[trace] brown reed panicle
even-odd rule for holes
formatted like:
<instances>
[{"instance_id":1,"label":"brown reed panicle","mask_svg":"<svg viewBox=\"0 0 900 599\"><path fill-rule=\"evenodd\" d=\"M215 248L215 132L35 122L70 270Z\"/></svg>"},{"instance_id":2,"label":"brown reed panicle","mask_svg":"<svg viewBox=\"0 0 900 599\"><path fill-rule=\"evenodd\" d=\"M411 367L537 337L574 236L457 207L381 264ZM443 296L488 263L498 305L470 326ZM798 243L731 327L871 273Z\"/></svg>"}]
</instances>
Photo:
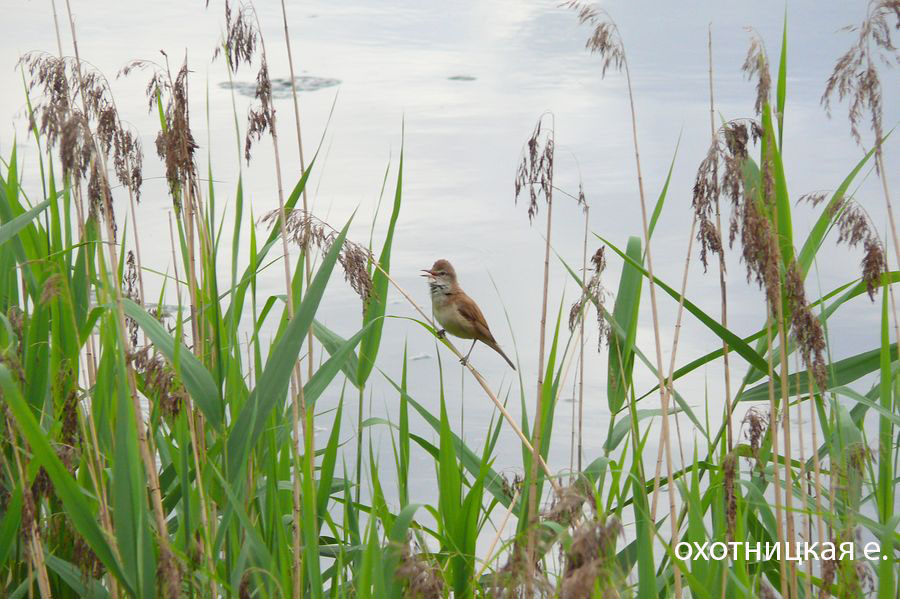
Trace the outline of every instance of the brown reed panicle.
<instances>
[{"instance_id":1,"label":"brown reed panicle","mask_svg":"<svg viewBox=\"0 0 900 599\"><path fill-rule=\"evenodd\" d=\"M37 528L35 517L36 512L33 494L34 486L26 484L22 486L23 501L21 511L21 522L20 533L25 549L26 555L30 555L31 542L30 541L32 534Z\"/></svg>"},{"instance_id":2,"label":"brown reed panicle","mask_svg":"<svg viewBox=\"0 0 900 599\"><path fill-rule=\"evenodd\" d=\"M561 599L589 599L594 596L595 585L599 582L603 598L620 597L617 588L622 588L624 580L616 560L616 540L623 534L623 527L617 518L611 517L604 520L596 517L587 520L574 530L570 544L565 552L565 562L560 595Z\"/></svg>"},{"instance_id":3,"label":"brown reed panicle","mask_svg":"<svg viewBox=\"0 0 900 599\"><path fill-rule=\"evenodd\" d=\"M126 260L126 266L122 284L124 296L127 297L136 303L141 304L139 291L137 283L137 271L134 252L129 249ZM138 323L126 315L126 328L130 338L132 347L137 347L138 343Z\"/></svg>"},{"instance_id":4,"label":"brown reed panicle","mask_svg":"<svg viewBox=\"0 0 900 599\"><path fill-rule=\"evenodd\" d=\"M81 573L83 580L91 580L100 579L106 572L105 566L88 544L78 532L71 529L70 533L74 540L72 546L72 561L78 568Z\"/></svg>"},{"instance_id":5,"label":"brown reed panicle","mask_svg":"<svg viewBox=\"0 0 900 599\"><path fill-rule=\"evenodd\" d=\"M727 122L718 129L717 133L697 171L693 188L692 205L699 224L697 238L700 248L700 259L706 273L708 266L708 253L720 254L724 252L722 233L717 227L715 216L723 192L735 206L740 203L744 194L744 179L743 168L748 156L747 146L751 138L755 143L762 137L762 129L756 121L749 119L740 119ZM730 238L732 243L734 236L733 231Z\"/></svg>"},{"instance_id":6,"label":"brown reed panicle","mask_svg":"<svg viewBox=\"0 0 900 599\"><path fill-rule=\"evenodd\" d=\"M858 33L856 42L835 64L833 71L827 80L825 89L820 101L829 116L831 115L831 103L835 96L841 101L849 99L848 116L851 133L857 143L861 144L860 126L864 113L868 113L871 129L875 135L875 141L878 145L883 139L882 110L882 88L876 65L879 61L888 66L900 62L896 47L892 44L891 17L895 19L894 28L900 28L900 0L875 0L869 2L867 17L859 26L849 26L843 30Z\"/></svg>"},{"instance_id":7,"label":"brown reed panicle","mask_svg":"<svg viewBox=\"0 0 900 599\"><path fill-rule=\"evenodd\" d=\"M400 546L400 562L394 574L395 579L405 586L403 597L411 599L439 599L443 597L444 587L443 578L439 568L423 556L421 552L413 553L409 541Z\"/></svg>"},{"instance_id":8,"label":"brown reed panicle","mask_svg":"<svg viewBox=\"0 0 900 599\"><path fill-rule=\"evenodd\" d=\"M213 61L224 51L229 68L235 73L242 63L250 64L255 54L258 42L258 33L254 24L252 6L241 4L236 13L233 13L230 3L226 0L225 4L226 38L223 44L217 47L214 53Z\"/></svg>"},{"instance_id":9,"label":"brown reed panicle","mask_svg":"<svg viewBox=\"0 0 900 599\"><path fill-rule=\"evenodd\" d=\"M827 369L824 355L826 347L824 333L820 321L815 315L810 307L806 298L803 278L797 263L794 259L786 270L784 284L784 291L790 310L791 328L800 349L803 362L811 372L820 389L825 389L827 382Z\"/></svg>"},{"instance_id":10,"label":"brown reed panicle","mask_svg":"<svg viewBox=\"0 0 900 599\"><path fill-rule=\"evenodd\" d=\"M79 398L78 392L74 390L70 390L63 404L62 411L62 424L60 436L60 441L63 445L74 449L80 444L81 438L81 434L78 425L78 416L77 412L78 408ZM73 466L75 461L71 460L72 464L66 463L67 468Z\"/></svg>"},{"instance_id":11,"label":"brown reed panicle","mask_svg":"<svg viewBox=\"0 0 900 599\"><path fill-rule=\"evenodd\" d=\"M101 165L99 160L95 158L91 160L90 175L87 189L89 204L89 215L96 218L98 214L108 219L110 223L113 236L112 240L115 244L117 233L117 225L112 205L112 191L108 183L108 178L103 174Z\"/></svg>"},{"instance_id":12,"label":"brown reed panicle","mask_svg":"<svg viewBox=\"0 0 900 599\"><path fill-rule=\"evenodd\" d=\"M601 77L604 77L608 69L621 70L625 57L624 49L615 24L606 10L595 5L577 0L569 0L559 5L560 7L575 11L581 24L586 24L592 28L591 34L586 41L585 46L592 54L598 54L602 57L601 68Z\"/></svg>"},{"instance_id":13,"label":"brown reed panicle","mask_svg":"<svg viewBox=\"0 0 900 599\"><path fill-rule=\"evenodd\" d=\"M251 575L249 571L245 571L242 575L239 586L238 595L238 599L251 599Z\"/></svg>"},{"instance_id":14,"label":"brown reed panicle","mask_svg":"<svg viewBox=\"0 0 900 599\"><path fill-rule=\"evenodd\" d=\"M151 76L145 90L148 100L148 110L152 112L157 105L157 101L165 98L164 118L166 125L158 134L155 143L158 156L165 163L167 181L173 198L176 203L176 209L180 209L180 194L178 190L184 187L189 180L196 180L196 169L193 157L198 146L190 128L188 94L188 78L189 70L186 58L173 79L169 70L154 62L145 60L133 60L120 70L119 76L128 76L133 70L150 70ZM161 51L167 61L167 55Z\"/></svg>"},{"instance_id":15,"label":"brown reed panicle","mask_svg":"<svg viewBox=\"0 0 900 599\"><path fill-rule=\"evenodd\" d=\"M757 115L761 114L765 106L769 101L772 84L768 60L763 43L760 37L754 33L751 39L742 69L747 79L756 79L756 98L754 108Z\"/></svg>"},{"instance_id":16,"label":"brown reed panicle","mask_svg":"<svg viewBox=\"0 0 900 599\"><path fill-rule=\"evenodd\" d=\"M526 551L522 543L514 542L508 554L507 562L493 574L491 581L484 584L486 596L496 599L518 599L525 596L526 585L528 574ZM553 597L554 588L541 568L540 561L531 569L532 575L531 586L535 591L535 596L542 597Z\"/></svg>"},{"instance_id":17,"label":"brown reed panicle","mask_svg":"<svg viewBox=\"0 0 900 599\"><path fill-rule=\"evenodd\" d=\"M601 246L595 252L591 258L593 273L578 301L574 302L570 309L568 322L569 330L574 331L586 303L591 300L598 306L597 315L598 339L598 351L602 350L604 340L608 341L611 327L603 315L602 307L608 294L607 290L603 287L601 276L606 267L605 246Z\"/></svg>"},{"instance_id":18,"label":"brown reed panicle","mask_svg":"<svg viewBox=\"0 0 900 599\"><path fill-rule=\"evenodd\" d=\"M182 581L182 575L180 565L170 549L166 547L161 547L157 564L157 578L158 584L157 593L157 597L168 599L178 599L183 596Z\"/></svg>"},{"instance_id":19,"label":"brown reed panicle","mask_svg":"<svg viewBox=\"0 0 900 599\"><path fill-rule=\"evenodd\" d=\"M284 230L289 240L301 248L316 247L325 253L329 250L339 234L333 227L311 214L300 209L295 209L287 212ZM365 304L369 301L373 290L373 284L367 269L368 261L375 261L375 257L362 245L346 239L337 258L344 271L345 279ZM264 215L259 221L273 228L277 226L280 216L280 209L275 209Z\"/></svg>"},{"instance_id":20,"label":"brown reed panicle","mask_svg":"<svg viewBox=\"0 0 900 599\"><path fill-rule=\"evenodd\" d=\"M271 130L275 115L275 110L271 93L271 82L269 76L267 62L262 54L263 58L257 76L257 83L255 96L260 102L259 108L250 108L248 116L248 128L245 141L245 158L249 165L252 145L255 141L259 141L266 132Z\"/></svg>"},{"instance_id":21,"label":"brown reed panicle","mask_svg":"<svg viewBox=\"0 0 900 599\"><path fill-rule=\"evenodd\" d=\"M748 424L748 430L744 433L750 443L751 452L757 461L757 468L761 468L758 455L760 446L760 441L763 437L769 425L769 417L757 407L752 407L747 412L742 420L742 424Z\"/></svg>"},{"instance_id":22,"label":"brown reed panicle","mask_svg":"<svg viewBox=\"0 0 900 599\"><path fill-rule=\"evenodd\" d=\"M527 190L529 201L528 212L529 222L533 221L538 212L538 195L543 194L545 201L549 201L552 195L554 160L554 133L552 129L546 132L543 128L543 114L536 125L530 138L526 143L526 148L516 173L514 184L516 205L523 190Z\"/></svg>"},{"instance_id":23,"label":"brown reed panicle","mask_svg":"<svg viewBox=\"0 0 900 599\"><path fill-rule=\"evenodd\" d=\"M839 233L837 244L844 244L850 248L863 247L863 257L861 263L861 276L865 283L870 300L874 300L880 286L883 274L887 272L887 260L884 245L877 233L877 229L865 208L852 197L846 196L831 204L828 208L832 215L840 213L836 220ZM802 196L798 202L805 202L815 206L821 203L826 198L824 193L810 193Z\"/></svg>"},{"instance_id":24,"label":"brown reed panicle","mask_svg":"<svg viewBox=\"0 0 900 599\"><path fill-rule=\"evenodd\" d=\"M738 475L738 454L733 450L724 457L722 464L723 476L723 483L725 492L726 506L726 529L729 540L734 540L734 535L736 523L736 515L737 507L736 496L734 490L734 483Z\"/></svg>"},{"instance_id":25,"label":"brown reed panicle","mask_svg":"<svg viewBox=\"0 0 900 599\"><path fill-rule=\"evenodd\" d=\"M780 272L781 254L773 224L768 215L775 213L774 164L769 151L761 159L762 190L748 190L743 182L743 165L746 159L746 130L730 137L729 143L745 158L740 161L741 171L731 173L730 190L734 207L731 219L730 244L740 232L743 259L747 267L748 280L753 276L760 287L765 290L770 310L775 317L783 292L788 305L792 331L800 347L804 363L811 372L820 388L825 388L827 377L824 355L825 346L824 335L820 322L812 312L806 299L803 278L796 260L791 260L787 266L783 282ZM757 80L755 108L758 117L770 107L771 80L768 61L760 38L753 34L743 68L746 77ZM754 132L754 140L758 139L759 133ZM767 140L773 145L776 140ZM743 193L737 193L742 187ZM739 203L734 205L736 197Z\"/></svg>"},{"instance_id":26,"label":"brown reed panicle","mask_svg":"<svg viewBox=\"0 0 900 599\"><path fill-rule=\"evenodd\" d=\"M108 82L102 73L82 63L81 68L82 85L78 85L75 59L70 57L58 57L45 53L33 52L24 55L19 62L29 73L29 89L39 88L44 98L35 104L36 122L51 147L58 143L64 174L72 175L77 182L86 176L93 156L92 130L101 151L110 158L116 177L121 184L133 190L139 202L142 180L143 151L138 136L122 123L115 105ZM85 111L76 107L75 94L83 94Z\"/></svg>"},{"instance_id":27,"label":"brown reed panicle","mask_svg":"<svg viewBox=\"0 0 900 599\"><path fill-rule=\"evenodd\" d=\"M150 399L155 398L162 413L173 418L178 416L188 395L169 363L162 355L157 352L152 344L148 344L129 354L129 360L137 373L144 381L144 394Z\"/></svg>"}]
</instances>

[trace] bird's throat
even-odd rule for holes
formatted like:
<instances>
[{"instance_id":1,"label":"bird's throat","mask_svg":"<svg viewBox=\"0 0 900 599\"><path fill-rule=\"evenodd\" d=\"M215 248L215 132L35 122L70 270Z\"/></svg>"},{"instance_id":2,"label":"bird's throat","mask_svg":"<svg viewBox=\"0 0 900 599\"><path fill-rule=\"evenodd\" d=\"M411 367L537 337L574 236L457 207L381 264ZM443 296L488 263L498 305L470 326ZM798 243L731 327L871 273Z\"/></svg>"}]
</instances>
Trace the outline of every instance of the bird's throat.
<instances>
[{"instance_id":1,"label":"bird's throat","mask_svg":"<svg viewBox=\"0 0 900 599\"><path fill-rule=\"evenodd\" d=\"M429 282L430 293L433 299L446 295L450 292L451 288L449 283L433 280Z\"/></svg>"}]
</instances>

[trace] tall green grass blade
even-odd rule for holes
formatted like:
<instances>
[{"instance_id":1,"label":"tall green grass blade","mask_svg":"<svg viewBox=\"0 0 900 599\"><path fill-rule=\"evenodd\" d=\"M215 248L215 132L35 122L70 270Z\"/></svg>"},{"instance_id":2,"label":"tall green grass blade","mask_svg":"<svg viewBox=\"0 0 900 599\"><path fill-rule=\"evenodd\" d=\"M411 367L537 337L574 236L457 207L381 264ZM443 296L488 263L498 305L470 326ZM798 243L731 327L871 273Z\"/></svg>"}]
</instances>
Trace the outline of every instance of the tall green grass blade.
<instances>
[{"instance_id":1,"label":"tall green grass blade","mask_svg":"<svg viewBox=\"0 0 900 599\"><path fill-rule=\"evenodd\" d=\"M612 314L613 319L625 334L614 331L609 345L608 372L612 374L607 379L607 399L610 411L614 414L620 411L625 401L626 391L631 385L634 363L633 347L635 342L642 283L641 272L629 262L623 266ZM630 237L627 244L626 253L636 265L642 261L641 239L637 237Z\"/></svg>"},{"instance_id":2,"label":"tall green grass blade","mask_svg":"<svg viewBox=\"0 0 900 599\"><path fill-rule=\"evenodd\" d=\"M895 510L896 476L895 458L893 450L894 427L898 425L898 421L892 422L883 413L879 419L878 472L875 492L879 523L886 526L891 520ZM880 333L881 341L879 356L880 378L880 406L886 413L900 417L896 412L893 403L893 394L895 381L891 363L897 358L892 356L892 346L890 342L889 291L885 285L882 289L882 304ZM882 559L878 565L878 599L888 599L895 596L896 588L896 567L893 559ZM880 541L885 556L894 554L887 549L893 546L893 535L886 532L895 528L885 526L886 534L882 535Z\"/></svg>"},{"instance_id":3,"label":"tall green grass blade","mask_svg":"<svg viewBox=\"0 0 900 599\"><path fill-rule=\"evenodd\" d=\"M49 206L55 197L41 202L33 208L22 214L13 218L7 222L4 222L0 228L0 245L3 245L12 239L23 229L27 226L41 213ZM0 186L0 193L3 193L2 186Z\"/></svg>"},{"instance_id":4,"label":"tall green grass blade","mask_svg":"<svg viewBox=\"0 0 900 599\"><path fill-rule=\"evenodd\" d=\"M6 365L0 364L0 387L3 391L3 397L23 436L28 440L35 459L43 466L53 483L56 495L60 498L72 523L101 561L129 592L134 592L134 588L130 585L104 534L96 523L96 517L87 502L80 486L72 477L57 456L26 404Z\"/></svg>"},{"instance_id":5,"label":"tall green grass blade","mask_svg":"<svg viewBox=\"0 0 900 599\"><path fill-rule=\"evenodd\" d=\"M356 379L358 386L364 385L370 375L373 368L381 340L388 295L388 275L390 268L391 253L394 234L402 203L403 147L401 148L395 194L391 216L383 247L378 260L378 267L373 270L371 295L365 305L363 320L365 324L374 323L360 345L358 373Z\"/></svg>"}]
</instances>

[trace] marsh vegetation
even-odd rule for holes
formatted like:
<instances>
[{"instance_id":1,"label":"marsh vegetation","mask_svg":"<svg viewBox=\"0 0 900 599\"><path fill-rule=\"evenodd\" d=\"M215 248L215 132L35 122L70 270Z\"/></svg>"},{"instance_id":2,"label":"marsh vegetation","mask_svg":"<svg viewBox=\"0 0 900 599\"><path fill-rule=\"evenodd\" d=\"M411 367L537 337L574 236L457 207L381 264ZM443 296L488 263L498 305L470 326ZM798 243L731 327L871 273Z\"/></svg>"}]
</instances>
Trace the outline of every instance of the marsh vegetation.
<instances>
[{"instance_id":1,"label":"marsh vegetation","mask_svg":"<svg viewBox=\"0 0 900 599\"><path fill-rule=\"evenodd\" d=\"M0 586L7 597L740 597L897 596L898 331L894 291L900 255L888 179L892 124L883 122L883 76L898 59L891 37L899 22L897 1L869 2L823 90L822 109L848 115L849 134L859 145L859 158L840 173L823 173L822 191L790 197L784 152L789 46L787 32L767 44L751 31L743 70L752 90L751 114L721 115L715 103L713 68L708 68L709 149L695 163L691 206L672 203L669 178L652 190L641 172L640 130L625 39L609 13L573 0L558 9L580 23L599 78L623 78L636 176L631 208L641 214L641 228L622 243L609 231L589 229L590 199L583 190L560 188L554 115L540 115L510 175L509 202L518 202L522 227L539 228L543 262L522 266L543 271L540 314L511 326L539 329L538 344L517 349L537 356L536 372L518 368L513 386L501 387L466 363L467 401L491 401L495 409L485 435L463 435L448 409L443 361L429 401L414 397L407 380L417 361L378 359L384 345L403 346L406 340L383 335L393 293L411 308L414 334L432 338L444 356L463 357L451 338L440 337L420 292L402 288L391 269L395 230L404 210L404 150L387 173L368 239L351 239L349 222L330 222L311 207L309 180L324 159L319 149L305 157L296 82L316 82L295 73L290 44L263 39L254 7L226 2L214 60L225 63L232 94L252 75L255 103L246 120L234 110L235 148L248 164L261 144L272 144L277 209L254 214L242 170L226 202L213 184L218 168L203 156L189 99L195 77L187 60L131 61L116 75L145 81L147 107L158 119L154 149L144 148L115 103L107 78L80 55L69 2L53 8L59 49L20 57L30 134L39 150L38 182L24 181L15 147L0 167ZM804 561L730 552L725 559L686 559L679 547L734 543L852 545L857 550ZM167 239L143 238L136 208L141 199L145 153L155 152L164 167L170 210ZM654 234L664 210L691 211L683 276L667 282L654 272ZM835 360L829 325L859 318L845 306L861 297L877 323L871 347ZM348 285L356 295L354 335L341 336L318 319L328 285ZM835 246L859 256L859 268L824 292L811 283L821 248ZM561 203L577 205L585 220L581 255L559 255L553 243ZM721 378L725 396L700 405L679 395L679 381L697 371ZM695 263L718 282L720 310L710 313L692 301L687 270ZM757 289L761 319L750 335L729 323L729 298ZM689 361L678 350L683 318L699 322L717 341ZM430 502L409 485L411 464L424 460L433 468L438 500ZM502 430L521 446L521 461L513 477L494 468ZM587 430L582 415L585 402L606 404L608 429ZM365 399L376 378L395 400L374 416ZM552 468L549 451L552 438L569 438L569 468ZM585 394L584 374L601 364L607 373L603 395ZM267 52L286 52L291 73L277 80L270 73ZM549 269L562 269L576 290L574 301L550 285ZM147 252L170 254L171 271L157 272L141 262ZM862 177L878 178L881 197L858 197L854 191ZM796 209L814 211L813 227L801 233L791 223ZM277 292L259 285L262 271L284 269ZM390 461L377 458L373 437L388 439ZM299 165L287 165L279 148L295 143ZM673 323L660 318L661 301L678 306ZM340 394L333 411L316 403L326 392ZM637 344L638 327L652 331L652 348ZM601 452L585 450L585 436L603 438ZM726 272L726 255L739 256L742 272ZM883 225L869 217L874 204L889 217ZM622 265L618 281L608 275L610 262ZM881 549L873 560L862 551L871 542ZM645 389L639 371L651 372L655 382Z\"/></svg>"}]
</instances>

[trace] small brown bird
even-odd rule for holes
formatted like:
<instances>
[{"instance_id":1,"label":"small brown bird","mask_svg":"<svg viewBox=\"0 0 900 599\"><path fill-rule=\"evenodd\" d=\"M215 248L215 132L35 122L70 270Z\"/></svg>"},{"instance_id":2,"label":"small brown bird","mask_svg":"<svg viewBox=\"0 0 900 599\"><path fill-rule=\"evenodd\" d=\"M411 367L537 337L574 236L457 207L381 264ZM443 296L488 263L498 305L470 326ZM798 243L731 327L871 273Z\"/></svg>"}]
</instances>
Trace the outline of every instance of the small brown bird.
<instances>
[{"instance_id":1,"label":"small brown bird","mask_svg":"<svg viewBox=\"0 0 900 599\"><path fill-rule=\"evenodd\" d=\"M441 338L447 332L457 337L474 340L470 350L461 360L462 365L466 363L476 342L481 341L493 349L505 359L512 369L516 370L513 363L500 348L490 331L484 316L476 303L459 287L455 270L448 260L438 259L430 269L425 269L422 276L430 278L429 283L433 312L438 322L444 328L437 333Z\"/></svg>"}]
</instances>

